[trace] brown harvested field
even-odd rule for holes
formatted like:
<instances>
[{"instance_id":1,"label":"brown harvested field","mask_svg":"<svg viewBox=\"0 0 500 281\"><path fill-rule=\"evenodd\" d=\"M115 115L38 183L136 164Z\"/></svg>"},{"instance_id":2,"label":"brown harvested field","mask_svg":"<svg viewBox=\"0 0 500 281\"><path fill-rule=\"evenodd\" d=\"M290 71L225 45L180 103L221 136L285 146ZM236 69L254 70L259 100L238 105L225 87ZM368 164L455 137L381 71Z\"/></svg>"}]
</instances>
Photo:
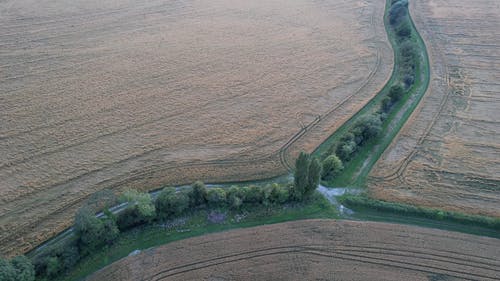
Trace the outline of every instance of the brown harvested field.
<instances>
[{"instance_id":1,"label":"brown harvested field","mask_svg":"<svg viewBox=\"0 0 500 281\"><path fill-rule=\"evenodd\" d=\"M0 253L9 255L28 250L69 225L75 209L92 193L105 188L120 190L129 187L152 189L164 183L172 184L187 183L200 179L213 182L252 179L273 176L285 172L285 161L300 149L311 150L370 99L389 77L392 66L392 54L383 26L384 1L368 0L318 1L310 0L255 0L153 0L149 1L115 0L57 1L41 0L2 0L0 4L0 209Z\"/></svg>"},{"instance_id":2,"label":"brown harvested field","mask_svg":"<svg viewBox=\"0 0 500 281\"><path fill-rule=\"evenodd\" d=\"M429 89L417 110L392 144L375 166L369 186L372 194L378 198L472 213L500 217L500 41L500 2L493 0L425 0L423 1L411 1L410 11L427 46L431 62L431 83Z\"/></svg>"},{"instance_id":3,"label":"brown harvested field","mask_svg":"<svg viewBox=\"0 0 500 281\"><path fill-rule=\"evenodd\" d=\"M304 220L237 230L193 238L146 250L139 254L125 258L95 273L87 281L116 280L265 280L398 280L500 280L500 240L439 230L383 223L325 220Z\"/></svg>"}]
</instances>

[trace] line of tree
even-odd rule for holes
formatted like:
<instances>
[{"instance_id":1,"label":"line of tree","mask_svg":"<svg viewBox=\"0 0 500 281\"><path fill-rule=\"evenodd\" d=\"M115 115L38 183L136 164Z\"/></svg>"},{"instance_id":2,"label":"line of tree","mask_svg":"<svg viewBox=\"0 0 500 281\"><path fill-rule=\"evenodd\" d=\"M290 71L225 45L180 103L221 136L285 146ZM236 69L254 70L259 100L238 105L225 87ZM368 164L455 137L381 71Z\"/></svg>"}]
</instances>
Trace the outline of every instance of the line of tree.
<instances>
[{"instance_id":1,"label":"line of tree","mask_svg":"<svg viewBox=\"0 0 500 281\"><path fill-rule=\"evenodd\" d=\"M411 87L414 84L416 75L416 71L419 60L415 40L412 40L413 36L413 30L411 20L408 11L408 0L393 0L388 14L390 26L396 36L399 46L397 50L399 53L399 74L402 84L407 88Z\"/></svg>"},{"instance_id":2,"label":"line of tree","mask_svg":"<svg viewBox=\"0 0 500 281\"><path fill-rule=\"evenodd\" d=\"M295 184L280 185L275 183L262 186L257 185L240 187L234 186L225 189L221 188L208 188L200 181L194 183L191 187L184 188L164 187L154 200L149 193L141 192L134 190L127 190L121 196L120 200L117 200L107 192L102 192L105 203L100 202L97 196L93 196L91 202L77 211L74 222L74 236L70 239L58 244L42 254L33 258L34 272L42 279L53 279L75 266L78 261L106 246L112 245L118 238L120 233L135 227L163 221L177 217L192 210L222 208L238 211L247 206L261 205L265 206L281 204L293 201L301 201L309 197L318 186L322 167L316 158L311 158L307 153L301 153L296 161ZM118 202L126 203L126 208L114 214L107 207ZM102 216L96 217L97 206L106 206Z\"/></svg>"},{"instance_id":3,"label":"line of tree","mask_svg":"<svg viewBox=\"0 0 500 281\"><path fill-rule=\"evenodd\" d=\"M413 30L408 11L408 0L391 0L391 6L388 13L389 24L395 35L398 46L396 49L398 53L398 78L390 88L387 94L382 100L378 111L360 120L339 139L338 141L331 145L327 152L322 157L322 169L321 180L330 181L340 174L344 168L345 163L349 162L366 142L378 136L382 129L382 125L387 116L397 103L403 99L404 95L408 93L410 87L415 83L416 71L419 61L416 43L412 40L413 34Z\"/></svg>"}]
</instances>

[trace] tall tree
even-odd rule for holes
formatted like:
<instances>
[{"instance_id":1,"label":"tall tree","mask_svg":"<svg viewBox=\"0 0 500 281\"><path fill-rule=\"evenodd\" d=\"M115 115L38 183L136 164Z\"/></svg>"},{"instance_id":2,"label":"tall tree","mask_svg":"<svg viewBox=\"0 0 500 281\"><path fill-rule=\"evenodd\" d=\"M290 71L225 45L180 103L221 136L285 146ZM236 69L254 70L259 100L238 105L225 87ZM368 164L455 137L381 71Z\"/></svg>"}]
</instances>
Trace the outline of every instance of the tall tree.
<instances>
[{"instance_id":1,"label":"tall tree","mask_svg":"<svg viewBox=\"0 0 500 281\"><path fill-rule=\"evenodd\" d=\"M75 222L74 226L75 232L80 248L84 254L88 254L92 252L101 242L101 237L103 234L104 227L102 221L98 218L95 215L88 207L84 207L79 209L75 217Z\"/></svg>"},{"instance_id":2,"label":"tall tree","mask_svg":"<svg viewBox=\"0 0 500 281\"><path fill-rule=\"evenodd\" d=\"M306 152L301 152L296 160L295 167L294 182L294 186L291 190L291 194L292 199L298 201L302 200L308 184L308 172L309 168L310 158L309 154L305 153Z\"/></svg>"},{"instance_id":3,"label":"tall tree","mask_svg":"<svg viewBox=\"0 0 500 281\"><path fill-rule=\"evenodd\" d=\"M313 158L308 162L310 162L308 168L308 180L307 185L305 190L305 194L308 195L312 194L316 189L318 186L320 181L321 169L321 165L318 160L317 158Z\"/></svg>"},{"instance_id":4,"label":"tall tree","mask_svg":"<svg viewBox=\"0 0 500 281\"><path fill-rule=\"evenodd\" d=\"M207 201L207 191L206 187L203 182L199 181L196 181L192 186L192 190L189 195L190 203L193 206L197 206L205 204Z\"/></svg>"}]
</instances>

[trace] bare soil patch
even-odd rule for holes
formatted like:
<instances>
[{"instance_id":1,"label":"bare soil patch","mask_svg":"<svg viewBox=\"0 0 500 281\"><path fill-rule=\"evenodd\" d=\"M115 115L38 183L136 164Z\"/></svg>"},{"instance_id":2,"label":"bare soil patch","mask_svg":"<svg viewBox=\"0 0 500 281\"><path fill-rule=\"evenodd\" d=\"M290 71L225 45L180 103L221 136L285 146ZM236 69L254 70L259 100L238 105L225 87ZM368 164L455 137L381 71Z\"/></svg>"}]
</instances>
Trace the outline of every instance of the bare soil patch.
<instances>
[{"instance_id":1,"label":"bare soil patch","mask_svg":"<svg viewBox=\"0 0 500 281\"><path fill-rule=\"evenodd\" d=\"M498 27L500 23L500 7L495 0L466 1L434 0L411 1L410 11L420 33L426 43L431 61L431 81L429 90L419 106L393 143L380 159L372 171L369 183L371 193L376 198L470 213L500 217L500 123L498 112L500 105L500 35Z\"/></svg>"},{"instance_id":2,"label":"bare soil patch","mask_svg":"<svg viewBox=\"0 0 500 281\"><path fill-rule=\"evenodd\" d=\"M376 0L310 1L183 0L119 1L5 0L0 3L0 202L0 253L9 255L26 251L68 226L75 210L91 194L105 188L121 190L127 187L152 189L164 184L190 183L198 179L212 182L256 179L284 173L288 157L303 148L310 151L369 100L382 87L392 68L392 54L383 28L382 17L385 3Z\"/></svg>"},{"instance_id":3,"label":"bare soil patch","mask_svg":"<svg viewBox=\"0 0 500 281\"><path fill-rule=\"evenodd\" d=\"M93 274L86 280L344 280L494 280L500 278L500 240L432 229L382 223L324 220L306 220L242 229L187 239L144 251L137 255L125 258Z\"/></svg>"}]
</instances>

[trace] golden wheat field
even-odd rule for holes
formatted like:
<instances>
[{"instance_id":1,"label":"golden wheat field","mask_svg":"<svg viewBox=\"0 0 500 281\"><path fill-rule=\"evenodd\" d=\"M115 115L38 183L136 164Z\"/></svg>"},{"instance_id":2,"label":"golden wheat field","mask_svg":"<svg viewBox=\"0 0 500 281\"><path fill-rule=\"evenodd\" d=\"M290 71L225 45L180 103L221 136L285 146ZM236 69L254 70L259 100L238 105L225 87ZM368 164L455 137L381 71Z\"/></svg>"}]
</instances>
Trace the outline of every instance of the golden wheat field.
<instances>
[{"instance_id":1,"label":"golden wheat field","mask_svg":"<svg viewBox=\"0 0 500 281\"><path fill-rule=\"evenodd\" d=\"M0 194L0 253L8 255L26 251L70 225L74 212L89 195L106 188L118 191L127 188L154 189L163 184L189 183L199 179L211 182L254 179L273 176L285 172L289 157L301 149L311 150L375 95L390 75L393 57L383 26L384 1L348 0L334 1L296 0L249 1L243 0L153 0L149 1L113 0L5 0L0 2Z\"/></svg>"},{"instance_id":2,"label":"golden wheat field","mask_svg":"<svg viewBox=\"0 0 500 281\"><path fill-rule=\"evenodd\" d=\"M431 82L430 87L419 108L377 164L371 174L371 191L374 196L379 198L473 213L500 217L500 29L500 2L492 0L469 1L461 0L426 0L424 1L411 1L411 12L416 24L426 43L431 61Z\"/></svg>"},{"instance_id":3,"label":"golden wheat field","mask_svg":"<svg viewBox=\"0 0 500 281\"><path fill-rule=\"evenodd\" d=\"M95 273L86 279L90 281L111 280L146 280L150 281L169 280L365 280L369 281L382 280L498 280L500 276L500 240L432 229L382 223L324 220L305 220L236 230L187 239L144 251L137 255L126 257Z\"/></svg>"}]
</instances>

